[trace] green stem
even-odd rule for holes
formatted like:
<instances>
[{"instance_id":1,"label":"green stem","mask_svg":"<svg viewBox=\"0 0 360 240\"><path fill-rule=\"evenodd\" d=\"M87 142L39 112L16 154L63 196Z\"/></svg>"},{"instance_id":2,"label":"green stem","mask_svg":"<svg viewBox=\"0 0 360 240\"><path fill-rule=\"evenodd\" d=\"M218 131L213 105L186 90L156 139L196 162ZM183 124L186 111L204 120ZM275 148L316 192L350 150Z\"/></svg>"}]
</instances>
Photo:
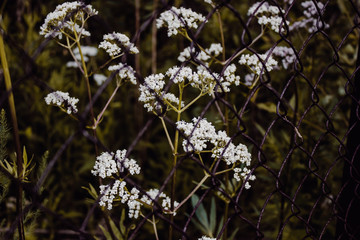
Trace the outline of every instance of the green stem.
<instances>
[{"instance_id":1,"label":"green stem","mask_svg":"<svg viewBox=\"0 0 360 240\"><path fill-rule=\"evenodd\" d=\"M179 140L179 131L177 128L175 132L174 143L174 147L173 156L174 154L173 163L173 168L175 168L177 163L178 150ZM175 189L176 185L176 168L175 170L172 178L171 191L171 209L174 210ZM181 106L183 91L183 84L182 82L179 86L179 102L178 107L177 118L176 122L179 122L181 119ZM173 231L172 225L170 223L169 228L169 240L171 240L172 239ZM172 214L170 217L170 222L172 223L174 219L174 217Z\"/></svg>"},{"instance_id":2,"label":"green stem","mask_svg":"<svg viewBox=\"0 0 360 240\"><path fill-rule=\"evenodd\" d=\"M221 38L221 43L223 48L222 57L222 61L224 62L226 57L225 56L225 44L224 35L222 23L221 19L221 15L219 11L217 9L216 13L218 18L219 27Z\"/></svg>"},{"instance_id":3,"label":"green stem","mask_svg":"<svg viewBox=\"0 0 360 240\"><path fill-rule=\"evenodd\" d=\"M22 192L23 192L22 187L22 179L21 175L23 170L22 167L22 158L20 141L18 125L14 100L10 74L7 60L5 51L5 47L3 39L3 33L1 30L0 37L0 54L1 62L3 70L6 89L9 94L8 98L12 123L14 131L14 135L16 151L17 163L17 172L18 180L17 184L18 190L17 188L16 211L19 217L18 230L19 235L19 239L25 240L24 225L23 221L22 200L23 199Z\"/></svg>"},{"instance_id":4,"label":"green stem","mask_svg":"<svg viewBox=\"0 0 360 240\"><path fill-rule=\"evenodd\" d=\"M180 109L180 113L184 112L186 109L187 109L199 99L203 96L206 95L201 92L200 94L189 103L183 108Z\"/></svg>"},{"instance_id":5,"label":"green stem","mask_svg":"<svg viewBox=\"0 0 360 240\"><path fill-rule=\"evenodd\" d=\"M175 213L182 205L186 203L191 196L195 194L195 193L202 185L209 177L211 175L206 174L202 179L192 191L184 200L180 203L179 204L174 210Z\"/></svg>"},{"instance_id":6,"label":"green stem","mask_svg":"<svg viewBox=\"0 0 360 240\"><path fill-rule=\"evenodd\" d=\"M105 111L115 95L120 86L121 85L117 85L117 86L113 92L111 96L107 102L105 106L101 112L97 117L97 118L92 128L92 129L96 129L98 125L99 124L102 117Z\"/></svg>"},{"instance_id":7,"label":"green stem","mask_svg":"<svg viewBox=\"0 0 360 240\"><path fill-rule=\"evenodd\" d=\"M174 151L174 147L170 138L170 135L169 134L164 120L163 117L160 117L160 119L162 123L167 139L172 151L173 153Z\"/></svg>"},{"instance_id":8,"label":"green stem","mask_svg":"<svg viewBox=\"0 0 360 240\"><path fill-rule=\"evenodd\" d=\"M77 47L78 47L82 65L87 88L88 97L90 106L90 111L92 122L91 124L95 124L96 120L95 120L93 108L92 103L91 90L89 81L89 77L88 72L84 58L81 47L80 43L80 39L76 31L75 26L73 26L74 35L76 40ZM95 145L95 154L98 155L98 150L96 142ZM96 139L96 129L93 129L93 135Z\"/></svg>"},{"instance_id":9,"label":"green stem","mask_svg":"<svg viewBox=\"0 0 360 240\"><path fill-rule=\"evenodd\" d=\"M80 58L81 56L81 61L84 73L84 75L87 87L88 99L89 97L90 110L92 121L94 121L95 120L92 103L91 91L90 86L88 73L85 61L83 55L80 43L80 40L77 34L75 27L73 27L74 34L76 39L76 43L79 50ZM94 131L94 136L95 134L95 129Z\"/></svg>"},{"instance_id":10,"label":"green stem","mask_svg":"<svg viewBox=\"0 0 360 240\"><path fill-rule=\"evenodd\" d=\"M254 40L253 38L253 41L247 46L250 47L255 43L263 36L265 31L264 30L263 28L261 32ZM246 48L243 49L236 54L232 59L232 60L236 58L240 55L245 51L248 49ZM223 62L224 65L228 60L225 60L227 61Z\"/></svg>"},{"instance_id":11,"label":"green stem","mask_svg":"<svg viewBox=\"0 0 360 240\"><path fill-rule=\"evenodd\" d=\"M156 240L160 240L159 239L157 231L156 223L154 215L152 215L152 219L151 223L152 223L155 235L156 239Z\"/></svg>"}]
</instances>

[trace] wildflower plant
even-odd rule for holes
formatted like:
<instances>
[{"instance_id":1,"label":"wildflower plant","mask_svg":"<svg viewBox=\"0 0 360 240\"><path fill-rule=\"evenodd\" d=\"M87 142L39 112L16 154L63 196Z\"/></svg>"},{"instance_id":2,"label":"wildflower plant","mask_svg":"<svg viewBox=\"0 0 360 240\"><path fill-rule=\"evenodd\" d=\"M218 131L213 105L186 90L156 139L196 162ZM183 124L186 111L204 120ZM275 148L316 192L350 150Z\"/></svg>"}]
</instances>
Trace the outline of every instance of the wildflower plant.
<instances>
[{"instance_id":1,"label":"wildflower plant","mask_svg":"<svg viewBox=\"0 0 360 240\"><path fill-rule=\"evenodd\" d=\"M79 2L67 2L60 5L46 17L45 22L41 27L40 34L54 39L59 45L68 50L73 60L66 65L79 69L85 79L90 111L90 123L86 127L93 130L93 136L96 137L96 131L119 88L127 82L139 92L138 102L142 104L146 112L155 116L162 127L172 158L165 160L173 162L168 170L170 184L151 186L147 190L138 185L137 181L142 173L140 161L129 157L133 153L125 149L113 151L106 149L102 153L98 152L91 173L99 179L99 196L90 191L104 212L113 211L117 206L126 207L128 218L134 220L144 218L152 225L155 236L159 239L157 232L157 222L164 213L169 217L169 237L174 234L171 226L179 215L183 217L190 198L212 180L218 179L220 187L213 193L227 205L223 220L229 215L229 204L239 191L250 191L256 184L255 158L251 153L251 146L239 134L242 119L230 119L229 109L236 113L238 109L220 106L220 99L225 98L234 90L246 94L268 79L271 73L282 69L289 70L296 64L297 58L294 49L276 44L259 55L252 47L259 44L266 36L278 37L289 29L293 31L307 24L314 24L314 20L308 20L318 14L310 3L306 2L302 5L305 9L306 20L296 23L291 23L280 6L271 5L263 1L250 6L247 12L248 21L255 20L260 30L247 46L230 53L227 49L222 23L221 11L216 10L207 17L190 9L173 7L160 13L156 21L156 28L165 28L169 38L179 34L189 43L177 56L178 63L164 71L150 74L141 79L132 66L120 57L141 53L135 44L124 34L116 32L105 34L97 47L83 45L83 40L91 35L86 28L88 19L99 13L90 5ZM116 77L116 87L96 118L93 109L91 87L89 77L93 76L99 86L107 80L106 76L99 73L104 67ZM175 189L182 182L177 177L178 166L187 161L196 163L203 178L194 179L195 184L185 196L177 194ZM66 92L55 91L45 96L45 103L58 106L70 115L83 111L75 105L80 101ZM221 43L215 42L202 46L199 41L194 41L194 32L201 39L201 30L211 19L215 18L219 27L218 32ZM89 58L97 57L98 51L105 51L109 58L104 64L90 72L88 66ZM197 116L192 116L195 106L201 106L205 109ZM211 121L210 111L215 111L220 121ZM206 0L207 7L216 8L216 2ZM203 106L204 102L209 102L217 108L209 110L211 105ZM201 239L216 239L204 235ZM322 9L323 5L319 3L318 7Z\"/></svg>"}]
</instances>

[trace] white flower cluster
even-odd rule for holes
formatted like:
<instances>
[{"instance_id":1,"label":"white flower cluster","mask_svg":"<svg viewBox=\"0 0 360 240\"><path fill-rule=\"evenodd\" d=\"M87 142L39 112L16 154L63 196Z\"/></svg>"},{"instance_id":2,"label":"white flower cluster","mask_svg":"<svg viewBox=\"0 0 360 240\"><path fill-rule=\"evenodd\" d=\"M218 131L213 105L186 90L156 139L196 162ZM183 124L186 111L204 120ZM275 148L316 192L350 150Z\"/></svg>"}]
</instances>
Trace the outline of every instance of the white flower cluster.
<instances>
[{"instance_id":1,"label":"white flower cluster","mask_svg":"<svg viewBox=\"0 0 360 240\"><path fill-rule=\"evenodd\" d=\"M148 190L147 195L140 196L140 191L134 187L133 187L130 192L126 185L126 181L116 179L113 183L99 186L101 197L99 201L99 205L105 207L110 211L113 207L113 203L115 200L119 201L123 204L127 204L129 209L128 214L129 218L138 218L141 208L144 203L150 206L153 206L153 202L157 195L162 199L161 205L164 211L167 213L171 212L171 199L163 193L159 194L159 190L155 189ZM91 171L93 175L98 176L104 179L110 177L119 172L124 172L126 168L131 175L139 174L141 169L135 160L126 158L127 150L117 150L115 154L113 153L104 152L99 156L97 158L92 171ZM178 204L175 200L174 207L178 206Z\"/></svg>"},{"instance_id":2,"label":"white flower cluster","mask_svg":"<svg viewBox=\"0 0 360 240\"><path fill-rule=\"evenodd\" d=\"M94 80L99 87L101 85L106 81L107 77L105 75L101 74L94 74L93 77Z\"/></svg>"},{"instance_id":3,"label":"white flower cluster","mask_svg":"<svg viewBox=\"0 0 360 240\"><path fill-rule=\"evenodd\" d=\"M257 2L250 7L247 13L249 17L250 15L255 16L258 18L258 22L260 25L269 26L274 31L278 33L280 28L281 22L282 24L282 32L284 29L284 24L285 24L282 17L281 17L280 12L280 10L282 14L285 11L276 6L269 5L269 3L267 2ZM288 20L286 23L289 24Z\"/></svg>"},{"instance_id":4,"label":"white flower cluster","mask_svg":"<svg viewBox=\"0 0 360 240\"><path fill-rule=\"evenodd\" d=\"M180 62L184 62L190 59L191 59L192 54L197 60L204 62L208 67L208 63L206 63L210 58L211 60L211 56L216 57L220 54L222 53L223 49L220 43L212 43L209 48L205 49L205 51L201 51L198 53L195 52L195 48L188 47L183 50L180 54L178 58L178 59Z\"/></svg>"},{"instance_id":5,"label":"white flower cluster","mask_svg":"<svg viewBox=\"0 0 360 240\"><path fill-rule=\"evenodd\" d=\"M207 148L207 143L210 142L213 144L215 143L217 136L216 130L214 126L209 122L205 119L193 118L192 122L188 123L184 121L180 121L176 123L178 129L184 132L185 137L188 137L182 141L182 145L185 152L195 151L196 152L200 152Z\"/></svg>"},{"instance_id":6,"label":"white flower cluster","mask_svg":"<svg viewBox=\"0 0 360 240\"><path fill-rule=\"evenodd\" d=\"M89 61L89 57L92 57L97 55L98 51L99 50L95 47L89 46L81 46L81 50L83 57L84 61L87 62ZM75 48L75 50L73 52L75 58L79 61L81 61L81 57L80 52L78 48ZM68 61L66 65L68 67L72 67L76 68L79 67L77 63L78 62L72 61Z\"/></svg>"},{"instance_id":7,"label":"white flower cluster","mask_svg":"<svg viewBox=\"0 0 360 240\"><path fill-rule=\"evenodd\" d=\"M170 104L174 104L177 106L180 104L178 99L174 94L170 93L165 93L163 90L165 83L164 79L165 77L164 75L160 73L161 74L153 74L145 78L144 83L145 84L140 84L139 90L140 92L139 101L144 103L144 108L146 108L149 112L162 109L162 105L161 102L159 102L157 98L162 99L166 102L166 101ZM184 106L184 102L181 102L181 106Z\"/></svg>"},{"instance_id":8,"label":"white flower cluster","mask_svg":"<svg viewBox=\"0 0 360 240\"><path fill-rule=\"evenodd\" d=\"M253 73L249 73L251 74L246 74L244 78L245 82L244 83L245 85L251 87L254 82L255 78L255 74Z\"/></svg>"},{"instance_id":9,"label":"white flower cluster","mask_svg":"<svg viewBox=\"0 0 360 240\"><path fill-rule=\"evenodd\" d=\"M118 76L122 79L129 80L132 84L136 85L137 84L135 74L134 74L135 72L133 68L132 67L125 64L119 63L120 64L109 66L108 69L110 71L118 71Z\"/></svg>"},{"instance_id":10,"label":"white flower cluster","mask_svg":"<svg viewBox=\"0 0 360 240\"><path fill-rule=\"evenodd\" d=\"M234 168L234 177L237 181L244 180L248 177L248 180L255 180L255 176L251 174L247 167L249 167L251 163L251 155L248 151L247 147L243 144L235 145L231 142L231 138L227 136L226 131L216 131L215 127L205 119L193 118L192 122L188 123L184 121L180 121L176 123L178 129L184 132L185 138L182 143L185 152L195 151L195 152L199 153L207 149L209 143L213 145L212 152L212 158L221 159L228 165L234 166L237 164L241 164L245 168ZM250 187L249 183L244 186L248 189Z\"/></svg>"},{"instance_id":11,"label":"white flower cluster","mask_svg":"<svg viewBox=\"0 0 360 240\"><path fill-rule=\"evenodd\" d=\"M52 104L56 105L60 107L64 107L66 110L68 114L75 113L78 111L76 104L79 102L79 99L72 97L69 96L69 93L65 92L57 91L50 93L45 97L45 101L48 105Z\"/></svg>"},{"instance_id":12,"label":"white flower cluster","mask_svg":"<svg viewBox=\"0 0 360 240\"><path fill-rule=\"evenodd\" d=\"M99 156L97 158L94 166L92 171L91 171L93 175L98 176L104 179L110 177L119 172L124 172L126 168L131 175L139 174L141 169L137 162L133 159L126 158L127 150L117 150L115 154L113 153L104 152ZM139 191L134 187L130 192L126 187L126 182L121 180L117 180L112 184L104 185L100 185L100 194L102 194L99 204L101 206L106 206L110 211L112 208L112 204L115 199L119 198L123 204L127 203L129 210L128 214L130 218L137 218L139 214L141 204L139 201Z\"/></svg>"},{"instance_id":13,"label":"white flower cluster","mask_svg":"<svg viewBox=\"0 0 360 240\"><path fill-rule=\"evenodd\" d=\"M138 174L139 174L141 169L134 159L129 159L125 157L126 155L126 150L117 150L115 155L113 152L109 153L108 152L104 152L99 156L97 158L95 164L91 173L96 176L103 178L109 177L119 172L124 172L125 169L127 169L131 175Z\"/></svg>"},{"instance_id":14,"label":"white flower cluster","mask_svg":"<svg viewBox=\"0 0 360 240\"><path fill-rule=\"evenodd\" d=\"M117 180L112 184L104 185L100 185L100 194L102 194L99 203L100 206L107 207L108 210L111 210L113 206L113 201L120 198L121 203L128 205L129 209L128 214L129 218L138 218L140 210L142 204L139 200L139 190L134 187L129 191L126 186L126 182L121 180Z\"/></svg>"},{"instance_id":15,"label":"white flower cluster","mask_svg":"<svg viewBox=\"0 0 360 240\"><path fill-rule=\"evenodd\" d=\"M292 48L288 47L281 46L277 46L273 49L272 54L272 55L277 56L282 58L282 64L284 68L284 69L288 69L289 65L293 64L296 60L296 56L294 51Z\"/></svg>"},{"instance_id":16,"label":"white flower cluster","mask_svg":"<svg viewBox=\"0 0 360 240\"><path fill-rule=\"evenodd\" d=\"M139 101L144 103L144 106L149 112L162 109L162 105L157 99L164 99L164 105L175 104L176 108L180 104L178 99L173 93L165 93L163 89L165 85L165 76L169 77L171 81L176 84L183 84L185 85L190 84L192 87L197 88L203 93L207 93L210 95L213 93L218 80L222 88L218 87L218 92L222 89L226 92L230 92L230 84L240 85L240 77L235 75L236 69L235 64L231 64L225 69L222 77L217 73L212 73L202 66L198 66L197 72L193 71L190 67L179 67L175 66L171 68L165 74L153 74L145 78L144 83L140 85L139 89L140 93ZM184 107L184 102L181 102L181 107Z\"/></svg>"},{"instance_id":17,"label":"white flower cluster","mask_svg":"<svg viewBox=\"0 0 360 240\"><path fill-rule=\"evenodd\" d=\"M275 67L276 67L278 63L272 56L268 56L268 54L252 54L254 55L247 54L243 54L245 55L241 55L241 57L239 61L240 65L247 65L256 75L260 75L265 63L265 67L268 72L270 72ZM264 63L264 64L259 60L261 59Z\"/></svg>"},{"instance_id":18,"label":"white flower cluster","mask_svg":"<svg viewBox=\"0 0 360 240\"><path fill-rule=\"evenodd\" d=\"M216 238L206 237L208 236L203 236L200 238L197 239L200 240L216 240Z\"/></svg>"},{"instance_id":19,"label":"white flower cluster","mask_svg":"<svg viewBox=\"0 0 360 240\"><path fill-rule=\"evenodd\" d=\"M109 34L105 34L103 37L103 41L99 44L99 48L103 49L113 58L121 55L123 51L124 48L130 50L128 51L132 54L136 54L140 52L139 51L136 46L132 43L131 43L129 39L126 35L119 33L114 32Z\"/></svg>"},{"instance_id":20,"label":"white flower cluster","mask_svg":"<svg viewBox=\"0 0 360 240\"><path fill-rule=\"evenodd\" d=\"M90 36L90 33L81 27L75 22L79 21L82 22L82 20L89 16L93 16L99 13L93 9L91 5L86 5L78 1L74 2L66 2L62 4L57 6L55 10L51 12L46 16L44 24L40 28L40 35L44 35L46 37L52 36L61 39L62 35L61 31L66 29L72 32L74 27L78 35ZM71 14L69 20L65 19ZM73 15L76 18L72 18Z\"/></svg>"},{"instance_id":21,"label":"white flower cluster","mask_svg":"<svg viewBox=\"0 0 360 240\"><path fill-rule=\"evenodd\" d=\"M168 36L177 35L179 30L185 28L185 26L189 28L198 28L198 23L204 22L206 19L204 16L191 10L192 9L188 9L181 7L180 8L172 7L171 9L164 12L160 14L160 16L156 21L157 28L166 27L168 28Z\"/></svg>"},{"instance_id":22,"label":"white flower cluster","mask_svg":"<svg viewBox=\"0 0 360 240\"><path fill-rule=\"evenodd\" d=\"M161 192L160 194L158 189L151 189L145 193L148 195L143 195L141 199L142 202L150 206L151 206L155 205L153 204L156 197L159 195L159 200L162 199L161 205L163 209L164 211L165 209L165 213L171 212L171 199L165 193ZM176 208L179 204L177 201L174 201L174 207ZM175 216L176 215L175 211L174 213L171 213Z\"/></svg>"},{"instance_id":23,"label":"white flower cluster","mask_svg":"<svg viewBox=\"0 0 360 240\"><path fill-rule=\"evenodd\" d=\"M305 10L303 12L305 18L292 24L289 29L292 30L300 28L305 28L310 33L312 33L318 30L318 25L320 28L324 27L325 29L330 27L329 26L328 24L323 25L322 21L318 20L318 16L319 16L317 9L314 2L310 0L308 1L302 2L301 5ZM317 6L320 10L322 12L324 8L324 4L320 2L316 2Z\"/></svg>"},{"instance_id":24,"label":"white flower cluster","mask_svg":"<svg viewBox=\"0 0 360 240\"><path fill-rule=\"evenodd\" d=\"M220 77L220 74L213 72L208 72L210 71L203 66L201 66L201 65L197 67L197 73L199 77L199 81L192 81L191 86L201 89L204 92L209 92L210 96L214 91L217 84L219 82L221 86L216 90L220 92L223 89L224 92L230 92L230 85L234 83L237 87L240 83L240 76L235 76L236 68L235 64L230 64L224 71L224 73L222 77Z\"/></svg>"}]
</instances>

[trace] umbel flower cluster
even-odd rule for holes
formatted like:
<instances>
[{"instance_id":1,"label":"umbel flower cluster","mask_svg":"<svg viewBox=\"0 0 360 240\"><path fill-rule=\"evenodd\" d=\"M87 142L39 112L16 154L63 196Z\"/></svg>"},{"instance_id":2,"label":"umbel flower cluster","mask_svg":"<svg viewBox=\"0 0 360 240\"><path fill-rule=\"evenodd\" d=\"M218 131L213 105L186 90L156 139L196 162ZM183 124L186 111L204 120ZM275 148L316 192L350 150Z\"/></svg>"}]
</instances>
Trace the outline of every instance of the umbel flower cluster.
<instances>
[{"instance_id":1,"label":"umbel flower cluster","mask_svg":"<svg viewBox=\"0 0 360 240\"><path fill-rule=\"evenodd\" d=\"M222 77L217 73L208 71L207 69L202 66L197 66L197 71L193 71L190 67L177 67L177 66L170 68L165 74L153 74L145 78L144 83L140 85L139 89L140 93L139 101L144 103L144 106L149 112L162 110L165 104L165 110L169 110L172 109L176 111L183 111L183 109L179 109L178 106L182 108L187 108L184 101L180 101L173 93L165 92L163 88L167 85L165 81L166 77L175 84L180 85L183 87L190 86L200 90L200 97L207 94L212 95L215 90L220 91L229 92L231 84L239 85L240 81L240 76L235 75L236 69L236 65L232 64L226 68ZM216 86L220 83L220 87Z\"/></svg>"},{"instance_id":2,"label":"umbel flower cluster","mask_svg":"<svg viewBox=\"0 0 360 240\"><path fill-rule=\"evenodd\" d=\"M193 28L197 29L198 27L198 23L204 22L206 19L204 16L191 10L192 9L187 9L182 7L180 8L172 7L171 9L160 14L160 16L156 21L157 28L166 27L167 27L168 31L168 36L177 35L179 31L179 30L187 28Z\"/></svg>"},{"instance_id":3,"label":"umbel flower cluster","mask_svg":"<svg viewBox=\"0 0 360 240\"><path fill-rule=\"evenodd\" d=\"M289 22L284 20L281 16L281 13L284 14L284 10L280 9L279 7L270 5L268 2L257 2L249 8L248 12L248 16L256 16L258 20L258 23L263 26L268 26L274 31L278 33L279 33L280 27L282 32L284 29L284 23L289 24Z\"/></svg>"},{"instance_id":4,"label":"umbel flower cluster","mask_svg":"<svg viewBox=\"0 0 360 240\"><path fill-rule=\"evenodd\" d=\"M68 114L77 113L78 110L76 105L79 101L79 99L72 97L69 96L69 93L65 92L57 91L50 93L45 97L45 102L49 105L53 104L64 108Z\"/></svg>"},{"instance_id":5,"label":"umbel flower cluster","mask_svg":"<svg viewBox=\"0 0 360 240\"><path fill-rule=\"evenodd\" d=\"M134 46L134 44L130 42L130 40L126 35L119 33L114 32L109 34L105 34L103 37L103 41L99 44L99 48L103 49L113 58L121 56L121 53L123 53L123 49L121 48L128 49L130 53L135 54L139 53L138 49Z\"/></svg>"},{"instance_id":6,"label":"umbel flower cluster","mask_svg":"<svg viewBox=\"0 0 360 240\"><path fill-rule=\"evenodd\" d=\"M194 152L199 154L205 150L211 145L212 158L222 160L228 165L233 167L234 173L234 178L238 181L246 181L245 186L246 190L250 188L249 180L255 180L255 176L251 174L248 168L251 163L251 156L246 146L242 144L236 145L233 144L230 137L228 137L225 131L216 131L215 127L205 119L193 118L191 122L180 121L176 123L178 129L184 132L185 138L182 143L185 152ZM239 165L241 167L235 167Z\"/></svg>"},{"instance_id":7,"label":"umbel flower cluster","mask_svg":"<svg viewBox=\"0 0 360 240\"><path fill-rule=\"evenodd\" d=\"M117 150L116 153L110 152L104 152L96 158L96 161L92 171L91 171L94 176L98 176L104 179L112 180L112 183L100 185L100 191L101 197L98 205L105 207L109 210L113 209L113 202L117 201L127 205L129 209L128 214L129 218L138 218L141 210L141 206L145 205L151 207L155 204L155 200L158 196L158 203L161 199L161 205L163 209L164 213L169 213L176 214L171 212L171 199L162 192L157 189L152 189L146 192L146 194L141 196L139 191L136 187L132 187L131 190L127 187L127 183L123 180L126 174L135 175L140 174L141 168L134 159L130 159L126 157L127 151L125 150ZM175 207L179 204L174 200L174 205Z\"/></svg>"},{"instance_id":8,"label":"umbel flower cluster","mask_svg":"<svg viewBox=\"0 0 360 240\"><path fill-rule=\"evenodd\" d=\"M78 1L74 2L66 2L56 7L55 11L48 14L43 25L39 28L41 29L40 34L46 37L57 37L61 40L63 33L70 32L76 32L77 35L82 36L90 36L90 32L85 30L83 24L86 19L90 17L98 14L98 11L94 10L91 5L86 5Z\"/></svg>"}]
</instances>

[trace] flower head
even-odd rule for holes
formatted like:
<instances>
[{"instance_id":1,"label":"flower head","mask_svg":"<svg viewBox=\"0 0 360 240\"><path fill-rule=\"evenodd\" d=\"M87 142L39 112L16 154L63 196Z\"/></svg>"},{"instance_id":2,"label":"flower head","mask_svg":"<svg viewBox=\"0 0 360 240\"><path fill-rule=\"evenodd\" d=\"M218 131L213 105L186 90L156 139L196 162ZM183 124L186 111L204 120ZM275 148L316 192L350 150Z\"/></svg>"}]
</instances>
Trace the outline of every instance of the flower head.
<instances>
[{"instance_id":1,"label":"flower head","mask_svg":"<svg viewBox=\"0 0 360 240\"><path fill-rule=\"evenodd\" d=\"M103 41L99 44L99 48L101 48L105 50L110 56L114 58L119 56L122 55L124 49L128 49L131 54L135 54L139 53L138 49L136 47L133 43L131 43L129 38L126 35L119 33L114 32L109 34L105 34L103 37Z\"/></svg>"},{"instance_id":2,"label":"flower head","mask_svg":"<svg viewBox=\"0 0 360 240\"><path fill-rule=\"evenodd\" d=\"M255 16L258 18L258 22L259 24L264 26L268 26L274 31L278 33L279 33L280 26L282 23L282 30L284 30L284 23L289 24L289 22L284 20L283 19L280 14L280 12L283 13L285 11L276 6L269 5L269 3L267 2L257 2L250 7L247 14L250 16L251 15Z\"/></svg>"},{"instance_id":3,"label":"flower head","mask_svg":"<svg viewBox=\"0 0 360 240\"><path fill-rule=\"evenodd\" d=\"M57 6L55 10L47 15L43 24L40 28L40 35L44 35L46 37L58 37L60 40L62 37L63 31L67 31L72 32L76 31L76 34L86 36L90 36L90 33L83 28L84 21L89 17L99 13L93 9L91 5L85 5L84 3L77 1L74 2L66 2Z\"/></svg>"},{"instance_id":4,"label":"flower head","mask_svg":"<svg viewBox=\"0 0 360 240\"><path fill-rule=\"evenodd\" d=\"M135 72L133 68L132 67L125 64L119 63L120 64L109 66L108 69L110 71L118 71L118 76L122 79L130 81L131 83L135 85L137 84L135 74L134 74Z\"/></svg>"},{"instance_id":5,"label":"flower head","mask_svg":"<svg viewBox=\"0 0 360 240\"><path fill-rule=\"evenodd\" d=\"M56 105L60 107L64 107L66 110L67 114L76 113L78 110L76 105L79 101L79 99L72 97L69 96L69 93L65 92L57 91L50 93L45 97L45 101L48 105L52 104Z\"/></svg>"},{"instance_id":6,"label":"flower head","mask_svg":"<svg viewBox=\"0 0 360 240\"><path fill-rule=\"evenodd\" d=\"M322 12L324 8L324 4L320 2L317 2L316 4L312 1L305 1L300 4L304 8L303 15L306 17L301 20L293 23L289 28L291 31L295 29L304 28L310 33L312 33L318 30L318 28L329 28L329 24L323 23L322 21L318 20L319 13L317 9L317 6Z\"/></svg>"},{"instance_id":7,"label":"flower head","mask_svg":"<svg viewBox=\"0 0 360 240\"><path fill-rule=\"evenodd\" d=\"M164 12L160 14L160 16L156 21L157 28L166 27L168 28L168 36L177 35L179 30L186 28L184 27L191 28L198 28L198 23L204 22L206 19L204 16L191 10L192 9L188 9L181 7L180 8L172 7L171 9Z\"/></svg>"},{"instance_id":8,"label":"flower head","mask_svg":"<svg viewBox=\"0 0 360 240\"><path fill-rule=\"evenodd\" d=\"M272 56L268 56L268 54L257 54L252 55L248 54L243 54L245 55L241 55L239 62L242 65L247 65L252 71L254 73L259 76L262 72L262 70L265 66L266 71L270 72L272 70L276 67L278 63ZM261 58L262 62L260 60Z\"/></svg>"}]
</instances>

